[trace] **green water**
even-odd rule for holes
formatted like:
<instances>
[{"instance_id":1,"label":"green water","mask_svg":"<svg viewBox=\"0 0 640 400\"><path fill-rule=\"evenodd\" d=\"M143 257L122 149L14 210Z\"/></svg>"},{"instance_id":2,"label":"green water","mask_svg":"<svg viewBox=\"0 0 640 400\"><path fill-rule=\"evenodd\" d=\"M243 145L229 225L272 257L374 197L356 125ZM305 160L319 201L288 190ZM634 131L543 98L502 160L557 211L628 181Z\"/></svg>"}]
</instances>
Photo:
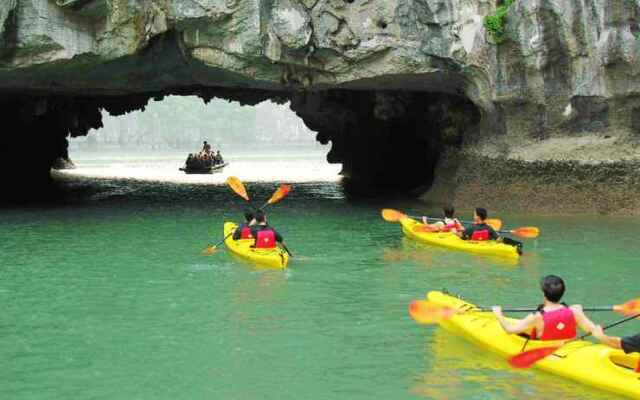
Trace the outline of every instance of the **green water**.
<instances>
[{"instance_id":1,"label":"green water","mask_svg":"<svg viewBox=\"0 0 640 400\"><path fill-rule=\"evenodd\" d=\"M208 242L220 239L223 221L238 218L238 200L223 186L94 180L88 189L81 185L69 203L0 211L0 399L406 399L410 398L459 399L523 398L610 399L614 396L537 371L518 372L508 369L505 362L435 327L418 327L407 315L407 304L430 289L447 289L483 304L536 305L540 297L535 285L540 276L552 272L565 278L569 286L566 301L606 305L637 297L638 221L619 218L502 216L509 226L538 225L544 233L538 240L525 242L525 255L517 267L470 255L433 249L404 240L397 225L382 222L378 210L386 205L417 211L420 206L406 201L356 202L346 200L338 183L300 183L283 203L271 208L271 223L283 233L294 256L287 271L263 271L237 261L223 251L208 258L199 254ZM249 185L256 199L264 199L276 188L272 183ZM613 332L621 334L640 330L636 321ZM595 319L607 323L618 316L600 313Z\"/></svg>"}]
</instances>

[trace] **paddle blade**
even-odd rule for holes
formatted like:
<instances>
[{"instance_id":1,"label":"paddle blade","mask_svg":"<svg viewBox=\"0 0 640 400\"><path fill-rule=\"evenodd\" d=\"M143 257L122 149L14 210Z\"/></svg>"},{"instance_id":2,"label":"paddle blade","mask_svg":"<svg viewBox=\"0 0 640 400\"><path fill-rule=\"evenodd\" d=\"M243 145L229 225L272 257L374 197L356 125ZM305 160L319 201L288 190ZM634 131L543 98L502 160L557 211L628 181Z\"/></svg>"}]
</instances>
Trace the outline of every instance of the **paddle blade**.
<instances>
[{"instance_id":1,"label":"paddle blade","mask_svg":"<svg viewBox=\"0 0 640 400\"><path fill-rule=\"evenodd\" d=\"M269 204L273 204L279 201L285 197L291 190L291 186L289 185L281 184L280 186L267 202Z\"/></svg>"},{"instance_id":2,"label":"paddle blade","mask_svg":"<svg viewBox=\"0 0 640 400\"><path fill-rule=\"evenodd\" d=\"M487 219L485 222L495 230L499 230L501 229L503 224L501 219Z\"/></svg>"},{"instance_id":3,"label":"paddle blade","mask_svg":"<svg viewBox=\"0 0 640 400\"><path fill-rule=\"evenodd\" d=\"M624 315L629 316L640 313L640 299L636 299L628 301L622 305L618 305L614 306L614 311L618 312Z\"/></svg>"},{"instance_id":4,"label":"paddle blade","mask_svg":"<svg viewBox=\"0 0 640 400\"><path fill-rule=\"evenodd\" d=\"M215 253L217 249L217 246L208 246L207 248L203 250L201 254L204 255L211 255Z\"/></svg>"},{"instance_id":5,"label":"paddle blade","mask_svg":"<svg viewBox=\"0 0 640 400\"><path fill-rule=\"evenodd\" d=\"M246 189L244 185L240 180L240 179L234 176L231 176L227 178L226 182L229 187L237 194L241 197L245 199L246 201L250 201L250 199L247 193Z\"/></svg>"},{"instance_id":6,"label":"paddle blade","mask_svg":"<svg viewBox=\"0 0 640 400\"><path fill-rule=\"evenodd\" d=\"M535 349L527 351L520 353L515 356L511 357L508 361L511 366L515 368L522 369L530 368L532 366L538 361L554 353L560 346L556 346L552 347L547 347Z\"/></svg>"},{"instance_id":7,"label":"paddle blade","mask_svg":"<svg viewBox=\"0 0 640 400\"><path fill-rule=\"evenodd\" d=\"M383 219L388 222L398 222L403 219L408 218L407 215L403 214L403 213L397 210L391 209L384 209L381 211L382 217Z\"/></svg>"},{"instance_id":8,"label":"paddle blade","mask_svg":"<svg viewBox=\"0 0 640 400\"><path fill-rule=\"evenodd\" d=\"M439 304L424 300L414 300L409 305L409 315L419 324L434 324L450 318L455 314L455 311L450 308L443 306Z\"/></svg>"},{"instance_id":9,"label":"paddle blade","mask_svg":"<svg viewBox=\"0 0 640 400\"><path fill-rule=\"evenodd\" d=\"M516 236L524 238L537 238L539 235L539 228L535 227L521 227L510 231L510 232Z\"/></svg>"}]
</instances>

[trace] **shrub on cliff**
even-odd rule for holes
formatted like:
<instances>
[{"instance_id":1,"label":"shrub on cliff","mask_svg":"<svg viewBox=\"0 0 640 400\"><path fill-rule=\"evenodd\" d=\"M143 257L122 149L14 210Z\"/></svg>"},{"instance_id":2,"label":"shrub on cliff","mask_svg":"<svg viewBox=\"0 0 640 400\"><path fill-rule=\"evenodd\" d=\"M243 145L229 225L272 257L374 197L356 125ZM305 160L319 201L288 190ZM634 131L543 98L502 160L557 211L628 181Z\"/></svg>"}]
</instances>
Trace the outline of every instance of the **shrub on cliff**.
<instances>
[{"instance_id":1,"label":"shrub on cliff","mask_svg":"<svg viewBox=\"0 0 640 400\"><path fill-rule=\"evenodd\" d=\"M486 29L493 38L496 44L503 43L505 39L504 36L507 15L508 9L516 0L504 0L503 4L499 5L496 9L495 13L491 15L487 15L484 20L484 25Z\"/></svg>"}]
</instances>

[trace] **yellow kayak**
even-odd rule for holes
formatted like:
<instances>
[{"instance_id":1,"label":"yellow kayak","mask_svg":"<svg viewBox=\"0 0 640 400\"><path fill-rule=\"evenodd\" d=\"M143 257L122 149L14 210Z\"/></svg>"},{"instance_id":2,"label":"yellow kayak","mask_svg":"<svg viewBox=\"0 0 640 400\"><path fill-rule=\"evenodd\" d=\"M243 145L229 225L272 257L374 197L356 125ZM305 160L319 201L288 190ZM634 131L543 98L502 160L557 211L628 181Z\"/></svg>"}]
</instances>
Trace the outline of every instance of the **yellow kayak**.
<instances>
[{"instance_id":1,"label":"yellow kayak","mask_svg":"<svg viewBox=\"0 0 640 400\"><path fill-rule=\"evenodd\" d=\"M408 237L414 240L433 245L484 255L505 257L517 260L520 256L515 247L494 241L477 241L463 240L456 235L450 232L430 232L416 231L417 227L425 226L422 223L410 218L405 218L400 221L403 233Z\"/></svg>"},{"instance_id":2,"label":"yellow kayak","mask_svg":"<svg viewBox=\"0 0 640 400\"><path fill-rule=\"evenodd\" d=\"M238 256L251 261L257 264L274 268L286 268L289 260L289 256L285 250L279 247L272 249L256 249L251 247L254 243L254 239L245 239L234 241L230 234L237 228L237 224L230 222L224 222L224 229L225 245L230 251Z\"/></svg>"},{"instance_id":3,"label":"yellow kayak","mask_svg":"<svg viewBox=\"0 0 640 400\"><path fill-rule=\"evenodd\" d=\"M582 340L568 343L551 355L535 363L534 367L590 386L627 396L640 399L640 374L633 371L640 360L638 353L626 355L623 351ZM528 350L560 344L560 342L531 340L525 345L526 339L518 335L507 334L499 324L492 312L469 312L464 314L458 314L447 320L442 321L440 325L447 330L468 340L481 348L508 358L521 352L524 346ZM471 308L476 306L465 301L438 291L432 291L427 294L427 300L456 309Z\"/></svg>"}]
</instances>

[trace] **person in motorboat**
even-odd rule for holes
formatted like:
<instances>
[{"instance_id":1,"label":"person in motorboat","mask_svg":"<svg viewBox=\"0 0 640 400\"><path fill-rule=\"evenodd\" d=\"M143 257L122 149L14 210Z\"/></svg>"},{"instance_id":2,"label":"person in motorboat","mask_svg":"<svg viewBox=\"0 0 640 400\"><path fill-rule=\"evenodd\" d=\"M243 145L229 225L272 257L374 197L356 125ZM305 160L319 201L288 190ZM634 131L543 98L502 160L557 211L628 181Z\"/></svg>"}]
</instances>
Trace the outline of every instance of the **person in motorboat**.
<instances>
[{"instance_id":1,"label":"person in motorboat","mask_svg":"<svg viewBox=\"0 0 640 400\"><path fill-rule=\"evenodd\" d=\"M268 225L266 214L261 210L257 210L254 216L256 224L251 227L251 231L252 235L255 239L254 248L275 248L278 242L284 245L284 239L277 231Z\"/></svg>"},{"instance_id":2,"label":"person in motorboat","mask_svg":"<svg viewBox=\"0 0 640 400\"><path fill-rule=\"evenodd\" d=\"M201 157L201 161L204 167L207 168L211 166L211 158L209 154L210 153L203 153Z\"/></svg>"},{"instance_id":3,"label":"person in motorboat","mask_svg":"<svg viewBox=\"0 0 640 400\"><path fill-rule=\"evenodd\" d=\"M523 319L512 322L506 320L500 306L494 306L492 310L501 326L507 333L516 334L529 333L529 337L533 340L551 341L556 340L571 340L577 336L577 328L579 327L588 333L596 331L596 326L584 313L581 305L573 305L569 306L560 302L565 290L565 283L560 277L553 275L548 275L541 280L540 287L543 293L543 303L538 306L538 311L530 314Z\"/></svg>"},{"instance_id":4,"label":"person in motorboat","mask_svg":"<svg viewBox=\"0 0 640 400\"><path fill-rule=\"evenodd\" d=\"M252 226L256 224L256 220L255 220L253 211L247 209L244 214L245 222L236 228L232 236L234 240L249 239L253 239L254 237L252 234Z\"/></svg>"},{"instance_id":5,"label":"person in motorboat","mask_svg":"<svg viewBox=\"0 0 640 400\"><path fill-rule=\"evenodd\" d=\"M207 154L211 153L211 145L206 141L203 142L203 147L201 151L202 154Z\"/></svg>"},{"instance_id":6,"label":"person in motorboat","mask_svg":"<svg viewBox=\"0 0 640 400\"><path fill-rule=\"evenodd\" d=\"M459 232L464 230L463 226L460 222L455 216L455 210L453 206L444 206L443 209L444 218L440 221L438 221L432 224L428 224L428 218L424 216L422 218L423 223L428 227L435 232Z\"/></svg>"},{"instance_id":7,"label":"person in motorboat","mask_svg":"<svg viewBox=\"0 0 640 400\"><path fill-rule=\"evenodd\" d=\"M215 160L216 164L223 164L224 162L223 157L221 155L220 150L217 150L215 157Z\"/></svg>"},{"instance_id":8,"label":"person in motorboat","mask_svg":"<svg viewBox=\"0 0 640 400\"><path fill-rule=\"evenodd\" d=\"M190 169L194 161L194 154L192 153L190 153L187 158L185 162L185 167Z\"/></svg>"}]
</instances>

